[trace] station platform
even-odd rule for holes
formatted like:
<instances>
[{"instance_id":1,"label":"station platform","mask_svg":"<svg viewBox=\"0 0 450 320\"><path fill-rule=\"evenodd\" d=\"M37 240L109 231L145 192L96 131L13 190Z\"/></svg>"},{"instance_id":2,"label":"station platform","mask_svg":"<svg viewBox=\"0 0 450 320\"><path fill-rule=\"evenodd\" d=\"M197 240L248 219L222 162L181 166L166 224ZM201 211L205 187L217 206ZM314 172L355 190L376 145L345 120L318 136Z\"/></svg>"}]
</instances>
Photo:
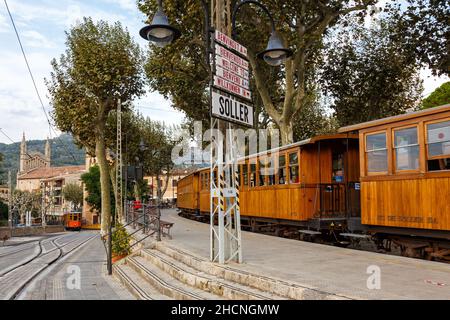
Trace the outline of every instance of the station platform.
<instances>
[{"instance_id":1,"label":"station platform","mask_svg":"<svg viewBox=\"0 0 450 320\"><path fill-rule=\"evenodd\" d=\"M270 236L242 231L243 255L243 264L231 263L226 265L249 273L284 281L325 293L328 297L340 299L450 299L450 264L422 260L313 243ZM179 217L175 209L162 210L162 219L174 223L171 233L173 239L163 238L162 244L188 252L209 261L209 225ZM372 280L374 270L379 270L379 290ZM156 242L152 238L143 243L147 245Z\"/></svg>"}]
</instances>

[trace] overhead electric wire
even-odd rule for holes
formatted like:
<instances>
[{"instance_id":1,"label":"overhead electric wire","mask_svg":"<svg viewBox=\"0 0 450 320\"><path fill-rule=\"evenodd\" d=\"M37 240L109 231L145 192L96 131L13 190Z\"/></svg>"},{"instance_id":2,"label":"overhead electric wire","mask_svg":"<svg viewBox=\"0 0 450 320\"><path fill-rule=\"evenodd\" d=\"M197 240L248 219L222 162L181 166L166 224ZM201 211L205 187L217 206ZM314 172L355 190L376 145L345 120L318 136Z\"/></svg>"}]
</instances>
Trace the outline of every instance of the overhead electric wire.
<instances>
[{"instance_id":1,"label":"overhead electric wire","mask_svg":"<svg viewBox=\"0 0 450 320\"><path fill-rule=\"evenodd\" d=\"M57 139L63 146L66 152L67 152L71 155L75 162L77 162L76 158L73 154L67 147L64 142L60 139L52 125L50 119L46 110L45 109L44 104L39 93L36 83L27 58L17 29L13 18L6 0L4 0L5 5L9 16L13 26L18 42L27 67L29 73L36 93L39 101L48 123L50 135L51 135L50 129L51 130L55 133L56 140Z\"/></svg>"}]
</instances>

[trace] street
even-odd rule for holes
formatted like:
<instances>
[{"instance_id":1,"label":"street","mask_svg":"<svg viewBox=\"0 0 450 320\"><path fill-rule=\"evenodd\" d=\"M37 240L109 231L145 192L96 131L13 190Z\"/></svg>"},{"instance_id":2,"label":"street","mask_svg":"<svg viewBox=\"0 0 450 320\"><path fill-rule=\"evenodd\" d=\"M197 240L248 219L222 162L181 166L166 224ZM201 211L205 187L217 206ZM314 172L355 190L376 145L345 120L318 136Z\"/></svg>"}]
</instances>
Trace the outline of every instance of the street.
<instances>
[{"instance_id":1,"label":"street","mask_svg":"<svg viewBox=\"0 0 450 320\"><path fill-rule=\"evenodd\" d=\"M17 299L22 300L76 300L93 299L97 300L132 299L131 295L117 283L106 277L106 256L104 247L98 232L88 231L69 232L48 236L34 237L22 244L8 245L0 248L0 299L5 300Z\"/></svg>"}]
</instances>

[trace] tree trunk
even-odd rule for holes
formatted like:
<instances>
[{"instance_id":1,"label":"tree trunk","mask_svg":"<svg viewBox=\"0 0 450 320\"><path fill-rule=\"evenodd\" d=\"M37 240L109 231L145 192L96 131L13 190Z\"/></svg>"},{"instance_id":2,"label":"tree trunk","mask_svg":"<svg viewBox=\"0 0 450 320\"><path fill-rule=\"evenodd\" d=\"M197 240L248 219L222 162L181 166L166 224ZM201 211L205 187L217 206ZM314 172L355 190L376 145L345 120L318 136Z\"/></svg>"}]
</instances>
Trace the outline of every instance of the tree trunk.
<instances>
[{"instance_id":1,"label":"tree trunk","mask_svg":"<svg viewBox=\"0 0 450 320\"><path fill-rule=\"evenodd\" d=\"M105 135L104 125L104 121L100 121L97 125L96 148L96 156L100 171L101 197L101 233L103 236L108 234L109 228L111 221L111 209L110 184L109 167L106 156L106 148L104 135Z\"/></svg>"},{"instance_id":2,"label":"tree trunk","mask_svg":"<svg viewBox=\"0 0 450 320\"><path fill-rule=\"evenodd\" d=\"M285 121L281 120L279 124L281 140L282 147L283 146L290 144L294 142L293 131L293 124L292 120L289 120Z\"/></svg>"}]
</instances>

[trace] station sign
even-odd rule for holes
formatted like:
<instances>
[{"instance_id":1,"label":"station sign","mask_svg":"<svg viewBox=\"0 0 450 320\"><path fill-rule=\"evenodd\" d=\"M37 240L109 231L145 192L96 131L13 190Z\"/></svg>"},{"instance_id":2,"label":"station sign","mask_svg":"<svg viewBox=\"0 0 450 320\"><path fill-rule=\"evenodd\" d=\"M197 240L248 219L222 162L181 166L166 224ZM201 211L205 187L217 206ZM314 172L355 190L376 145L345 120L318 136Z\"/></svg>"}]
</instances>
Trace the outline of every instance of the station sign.
<instances>
[{"instance_id":1,"label":"station sign","mask_svg":"<svg viewBox=\"0 0 450 320\"><path fill-rule=\"evenodd\" d=\"M234 73L230 71L220 67L216 66L216 75L219 77L229 81L238 85L244 88L245 89L249 90L249 80L240 77Z\"/></svg>"},{"instance_id":2,"label":"station sign","mask_svg":"<svg viewBox=\"0 0 450 320\"><path fill-rule=\"evenodd\" d=\"M222 78L218 76L214 76L214 86L218 88L226 91L230 93L241 97L247 100L251 100L251 94L249 90L247 90L232 82Z\"/></svg>"},{"instance_id":3,"label":"station sign","mask_svg":"<svg viewBox=\"0 0 450 320\"><path fill-rule=\"evenodd\" d=\"M221 118L228 121L237 123L241 125L252 127L254 124L254 118L253 107L250 105L239 101L231 96L232 95L228 96L212 90L212 107L211 112L214 117Z\"/></svg>"},{"instance_id":4,"label":"station sign","mask_svg":"<svg viewBox=\"0 0 450 320\"><path fill-rule=\"evenodd\" d=\"M226 59L243 68L248 71L249 66L249 62L246 60L235 54L231 51L216 43L215 48L216 55L218 55Z\"/></svg>"},{"instance_id":5,"label":"station sign","mask_svg":"<svg viewBox=\"0 0 450 320\"><path fill-rule=\"evenodd\" d=\"M211 116L242 125L252 127L254 123L253 111L253 107L250 103L252 99L252 95L250 89L249 61L247 59L247 49L243 46L229 37L219 31L215 31L214 38L214 71L211 92Z\"/></svg>"},{"instance_id":6,"label":"station sign","mask_svg":"<svg viewBox=\"0 0 450 320\"><path fill-rule=\"evenodd\" d=\"M235 74L246 80L249 80L249 73L248 69L245 69L233 63L229 60L217 55L216 55L215 59L216 67L217 69L219 67L234 73Z\"/></svg>"},{"instance_id":7,"label":"station sign","mask_svg":"<svg viewBox=\"0 0 450 320\"><path fill-rule=\"evenodd\" d=\"M225 198L229 198L236 197L236 192L234 188L224 188L223 190L224 196ZM219 196L219 189L215 188L213 189L212 190L212 195L214 198L218 198Z\"/></svg>"},{"instance_id":8,"label":"station sign","mask_svg":"<svg viewBox=\"0 0 450 320\"><path fill-rule=\"evenodd\" d=\"M229 37L217 30L215 32L215 40L219 43L239 53L245 57L247 57L247 49L243 46Z\"/></svg>"}]
</instances>

